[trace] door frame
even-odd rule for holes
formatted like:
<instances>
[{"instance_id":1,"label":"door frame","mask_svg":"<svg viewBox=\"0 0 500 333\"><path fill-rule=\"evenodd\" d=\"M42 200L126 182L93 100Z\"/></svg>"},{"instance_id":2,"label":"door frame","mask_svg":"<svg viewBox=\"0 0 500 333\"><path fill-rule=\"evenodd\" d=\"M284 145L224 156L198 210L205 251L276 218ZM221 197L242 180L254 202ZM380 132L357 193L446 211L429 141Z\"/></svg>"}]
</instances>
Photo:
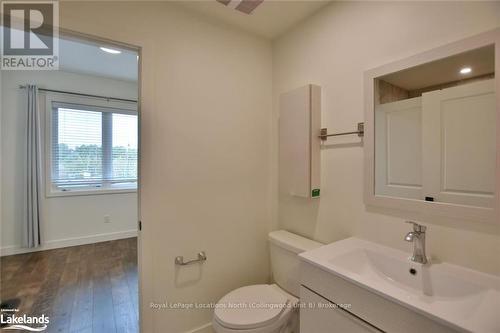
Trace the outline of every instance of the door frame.
<instances>
[{"instance_id":1,"label":"door frame","mask_svg":"<svg viewBox=\"0 0 500 333\"><path fill-rule=\"evenodd\" d=\"M100 43L132 51L137 52L139 58L137 63L138 71L137 86L138 84L137 99L138 129L138 166L137 189L137 258L138 280L138 327L140 332L142 327L144 315L142 312L142 307L144 294L143 290L143 276L142 243L143 242L142 233L139 227L141 219L141 161L142 151L141 147L142 119L142 67L143 51L141 46L131 44L110 39L94 35L79 32L72 30L59 27L59 37L72 38L80 40L84 40L95 43Z\"/></svg>"}]
</instances>

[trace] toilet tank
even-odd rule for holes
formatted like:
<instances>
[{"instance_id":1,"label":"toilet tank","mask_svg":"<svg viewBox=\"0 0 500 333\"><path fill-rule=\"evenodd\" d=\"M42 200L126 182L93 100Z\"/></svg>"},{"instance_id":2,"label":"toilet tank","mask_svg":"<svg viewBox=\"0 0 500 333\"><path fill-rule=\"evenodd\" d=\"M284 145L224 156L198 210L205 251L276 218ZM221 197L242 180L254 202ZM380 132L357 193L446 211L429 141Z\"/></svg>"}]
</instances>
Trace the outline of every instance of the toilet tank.
<instances>
[{"instance_id":1,"label":"toilet tank","mask_svg":"<svg viewBox=\"0 0 500 333\"><path fill-rule=\"evenodd\" d=\"M280 230L269 233L271 266L274 282L287 292L297 297L298 297L300 288L299 273L299 264L300 260L298 256L299 253L317 248L323 245L323 244L283 230Z\"/></svg>"}]
</instances>

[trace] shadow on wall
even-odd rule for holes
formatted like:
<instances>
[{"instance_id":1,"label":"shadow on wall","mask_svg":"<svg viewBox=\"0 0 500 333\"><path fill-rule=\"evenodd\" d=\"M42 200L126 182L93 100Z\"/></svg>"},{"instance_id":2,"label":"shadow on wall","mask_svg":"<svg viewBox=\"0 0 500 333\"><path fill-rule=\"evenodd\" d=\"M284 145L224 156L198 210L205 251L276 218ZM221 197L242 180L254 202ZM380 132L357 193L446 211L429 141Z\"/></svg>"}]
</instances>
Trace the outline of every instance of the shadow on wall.
<instances>
[{"instance_id":1,"label":"shadow on wall","mask_svg":"<svg viewBox=\"0 0 500 333\"><path fill-rule=\"evenodd\" d=\"M365 206L367 212L383 215L387 215L407 220L424 221L429 224L433 224L449 228L485 233L487 234L500 235L500 225L496 224L476 222L478 223L472 223L468 220L453 219L445 217L441 217L429 215L425 215L413 212L394 209L369 206Z\"/></svg>"},{"instance_id":2,"label":"shadow on wall","mask_svg":"<svg viewBox=\"0 0 500 333\"><path fill-rule=\"evenodd\" d=\"M203 273L203 263L197 263L193 264L184 266L180 266L176 265L174 275L174 284L176 288L184 288L189 287L195 285L202 279Z\"/></svg>"},{"instance_id":3,"label":"shadow on wall","mask_svg":"<svg viewBox=\"0 0 500 333\"><path fill-rule=\"evenodd\" d=\"M321 146L321 150L326 150L338 148L348 148L359 147L363 147L363 140L362 138L359 142L345 143L338 143L324 144Z\"/></svg>"},{"instance_id":4,"label":"shadow on wall","mask_svg":"<svg viewBox=\"0 0 500 333\"><path fill-rule=\"evenodd\" d=\"M288 225L286 229L289 231L305 237L311 238L311 235L315 235L321 200L321 198L305 198L290 196L291 195L280 194L279 203L280 210L279 215L281 221L287 220L287 215L291 213L294 215L293 220L306 221L299 226L297 225ZM283 223L279 224L283 226Z\"/></svg>"}]
</instances>

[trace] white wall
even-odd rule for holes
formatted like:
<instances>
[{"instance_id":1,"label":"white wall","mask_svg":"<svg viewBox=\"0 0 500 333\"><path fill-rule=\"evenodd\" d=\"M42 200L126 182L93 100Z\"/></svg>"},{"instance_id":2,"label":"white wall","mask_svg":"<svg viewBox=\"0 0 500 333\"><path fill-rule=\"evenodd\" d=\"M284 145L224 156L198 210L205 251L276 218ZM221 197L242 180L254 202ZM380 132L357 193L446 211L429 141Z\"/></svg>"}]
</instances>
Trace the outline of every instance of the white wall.
<instances>
[{"instance_id":1,"label":"white wall","mask_svg":"<svg viewBox=\"0 0 500 333\"><path fill-rule=\"evenodd\" d=\"M121 81L86 75L57 71L3 71L2 76L2 104L1 123L2 161L1 165L2 199L1 215L2 221L2 255L6 255L26 251L20 247L22 243L22 229L24 190L24 171L25 159L24 155L26 131L25 92L18 87L27 83L34 83L44 88L135 99L137 95L137 83ZM45 197L44 191L42 202L42 226L41 235L44 249L133 236L136 234L137 222L137 193L59 197ZM104 215L110 215L111 223L104 223Z\"/></svg>"},{"instance_id":2,"label":"white wall","mask_svg":"<svg viewBox=\"0 0 500 333\"><path fill-rule=\"evenodd\" d=\"M208 323L212 320L212 310L151 310L149 302L214 302L234 288L249 284L267 282L269 275L269 257L266 238L270 223L270 141L272 102L272 59L270 42L211 21L166 2L122 2L118 5L112 2L61 2L61 23L64 28L142 46L142 74L141 182L140 207L143 230L140 234L142 332L183 332ZM204 264L175 269L174 256L183 255L189 260L202 250L206 251L208 259Z\"/></svg>"},{"instance_id":3,"label":"white wall","mask_svg":"<svg viewBox=\"0 0 500 333\"><path fill-rule=\"evenodd\" d=\"M281 93L308 83L318 84L323 87L322 125L332 132L353 130L358 122L363 121L363 71L469 36L500 26L500 3L446 2L337 2L324 8L320 12L274 42L273 47L273 83L275 116L273 128L277 131L278 98ZM436 258L491 273L500 274L500 261L495 257L500 251L499 225L485 225L477 222L427 218L416 216L403 212L365 207L363 203L363 149L357 136L346 138L328 139L329 146L322 150L322 176L321 199L309 201L301 199L280 198L277 212L278 226L327 243L351 236L357 236L409 251L410 245L402 240L409 227L403 220L413 218L429 224L427 236L429 253Z\"/></svg>"},{"instance_id":4,"label":"white wall","mask_svg":"<svg viewBox=\"0 0 500 333\"><path fill-rule=\"evenodd\" d=\"M245 284L266 282L269 274L266 234L270 227L283 227L325 242L355 235L407 250L402 238L408 227L401 222L408 214L374 209L366 212L362 199L363 160L362 147L349 143L322 151L323 186L321 199L316 201L292 200L279 203L272 201L271 192L277 194L276 159L277 117L271 118L273 89L275 113L279 93L309 83L317 83L323 87L323 124L332 131L352 129L363 117L363 70L498 26L500 21L498 4L442 3L334 3L275 43L273 57L270 42L232 29L224 25L185 11L170 3L136 2L107 3L95 2L61 2L61 23L64 28L142 46L142 103L141 216L144 228L140 236L142 332L183 332L211 321L211 310L172 311L168 309L152 310L149 302L215 302L226 292ZM500 267L489 260L500 248L498 229L465 221L426 221L432 223L429 233L430 252L440 258L498 274ZM208 260L201 266L176 269L173 263L175 255L194 257L199 250L207 251Z\"/></svg>"}]
</instances>

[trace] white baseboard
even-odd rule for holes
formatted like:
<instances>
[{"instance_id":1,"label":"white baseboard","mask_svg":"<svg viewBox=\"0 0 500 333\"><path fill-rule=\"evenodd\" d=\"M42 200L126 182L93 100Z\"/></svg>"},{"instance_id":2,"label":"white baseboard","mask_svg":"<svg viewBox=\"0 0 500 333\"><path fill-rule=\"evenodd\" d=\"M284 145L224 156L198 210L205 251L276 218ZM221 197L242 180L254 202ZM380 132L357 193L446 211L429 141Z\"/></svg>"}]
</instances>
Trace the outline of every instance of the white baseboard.
<instances>
[{"instance_id":1,"label":"white baseboard","mask_svg":"<svg viewBox=\"0 0 500 333\"><path fill-rule=\"evenodd\" d=\"M117 232L109 233L78 237L69 238L56 240L51 240L46 242L39 247L35 248L24 248L16 245L3 247L0 250L0 256L5 256L33 252L66 247L75 246L94 243L113 240L133 237L137 237L137 230L128 230Z\"/></svg>"},{"instance_id":2,"label":"white baseboard","mask_svg":"<svg viewBox=\"0 0 500 333\"><path fill-rule=\"evenodd\" d=\"M185 332L186 333L214 333L211 322L206 324L192 330Z\"/></svg>"}]
</instances>

